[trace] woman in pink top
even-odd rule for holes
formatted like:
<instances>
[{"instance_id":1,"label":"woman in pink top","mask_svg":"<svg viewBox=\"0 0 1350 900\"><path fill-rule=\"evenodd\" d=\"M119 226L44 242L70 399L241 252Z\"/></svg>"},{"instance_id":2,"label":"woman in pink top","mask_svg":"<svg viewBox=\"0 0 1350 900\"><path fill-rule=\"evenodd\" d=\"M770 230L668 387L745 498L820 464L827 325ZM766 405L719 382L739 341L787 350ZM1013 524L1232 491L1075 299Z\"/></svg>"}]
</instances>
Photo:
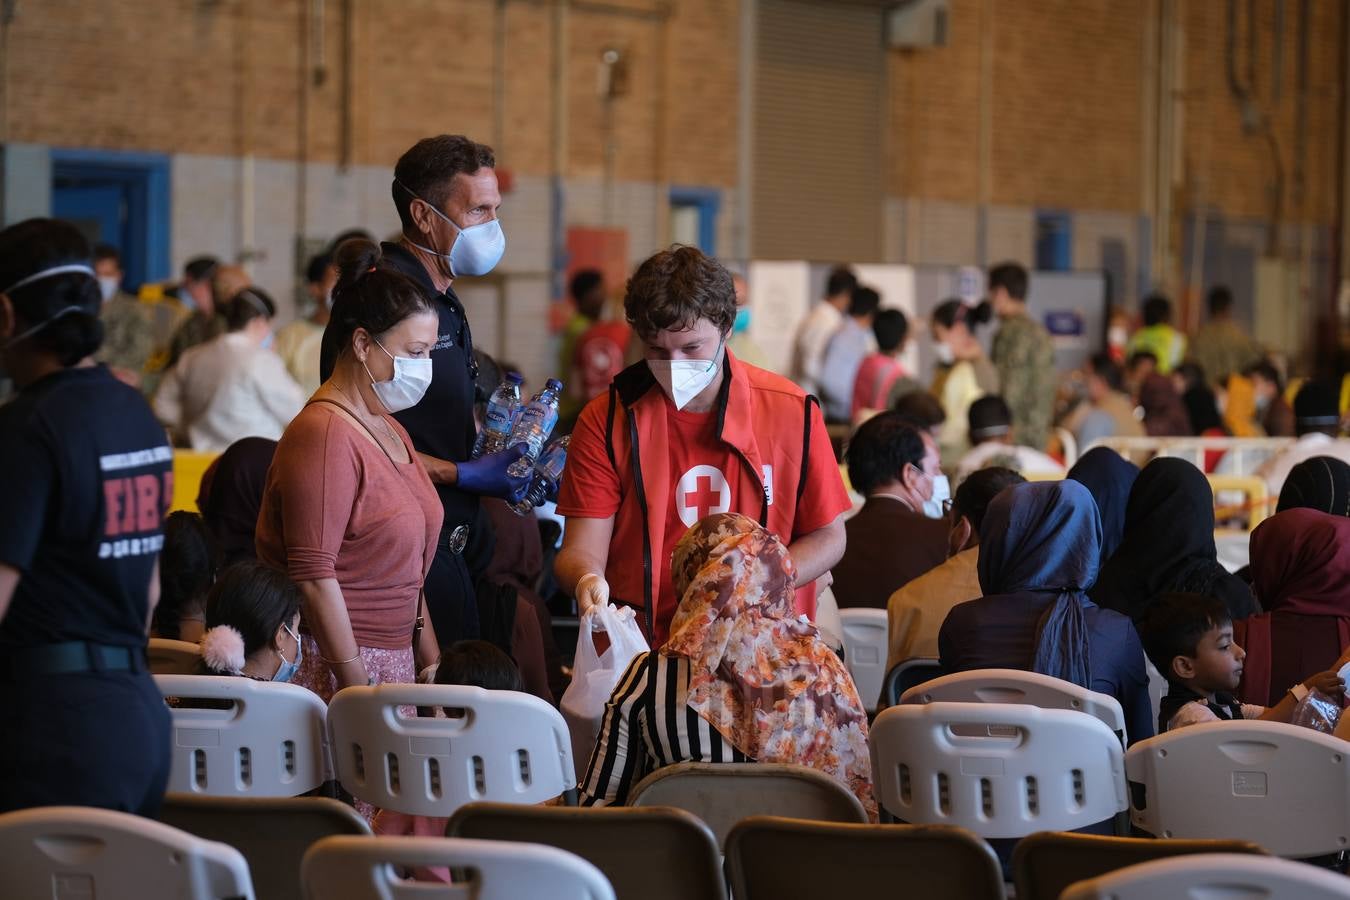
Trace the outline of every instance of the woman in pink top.
<instances>
[{"instance_id":1,"label":"woman in pink top","mask_svg":"<svg viewBox=\"0 0 1350 900\"><path fill-rule=\"evenodd\" d=\"M431 379L430 351L438 338L438 319L417 286L400 273L378 268L380 249L370 241L348 240L339 249L336 262L340 272L330 324L341 350L333 373L284 432L268 475L256 536L259 560L286 570L302 593L303 664L294 679L327 700L343 686L415 681L415 672L437 660L438 648L421 589L433 557L443 515L442 506L404 428L390 415L418 403Z\"/></svg>"}]
</instances>

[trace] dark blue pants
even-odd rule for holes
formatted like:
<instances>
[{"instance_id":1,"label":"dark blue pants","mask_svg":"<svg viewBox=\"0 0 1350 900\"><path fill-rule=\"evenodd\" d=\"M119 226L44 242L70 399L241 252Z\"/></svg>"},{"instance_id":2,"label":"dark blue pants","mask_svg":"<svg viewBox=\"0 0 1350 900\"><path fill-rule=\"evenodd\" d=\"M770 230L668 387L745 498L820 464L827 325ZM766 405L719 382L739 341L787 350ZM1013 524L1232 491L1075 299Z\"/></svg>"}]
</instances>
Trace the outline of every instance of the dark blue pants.
<instances>
[{"instance_id":1,"label":"dark blue pants","mask_svg":"<svg viewBox=\"0 0 1350 900\"><path fill-rule=\"evenodd\" d=\"M91 672L34 677L0 682L0 800L0 812L41 806L64 805L93 806L154 817L161 806L170 770L171 727L169 713L150 673Z\"/></svg>"}]
</instances>

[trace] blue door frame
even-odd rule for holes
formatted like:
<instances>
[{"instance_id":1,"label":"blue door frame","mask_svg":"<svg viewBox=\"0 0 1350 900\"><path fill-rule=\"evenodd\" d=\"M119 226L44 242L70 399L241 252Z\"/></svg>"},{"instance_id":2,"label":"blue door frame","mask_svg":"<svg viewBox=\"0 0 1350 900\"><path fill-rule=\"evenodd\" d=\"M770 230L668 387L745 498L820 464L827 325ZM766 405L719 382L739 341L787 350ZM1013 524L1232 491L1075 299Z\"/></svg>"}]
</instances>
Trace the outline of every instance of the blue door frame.
<instances>
[{"instance_id":1,"label":"blue door frame","mask_svg":"<svg viewBox=\"0 0 1350 900\"><path fill-rule=\"evenodd\" d=\"M698 236L699 250L711 256L716 256L716 219L720 209L720 191L710 188L679 186L672 186L669 192L669 203L673 206L690 206L698 209L699 217L699 232Z\"/></svg>"},{"instance_id":2,"label":"blue door frame","mask_svg":"<svg viewBox=\"0 0 1350 900\"><path fill-rule=\"evenodd\" d=\"M51 152L52 174L52 215L77 221L98 240L114 245L121 252L125 287L134 292L143 282L161 280L170 277L170 157L160 154L54 148Z\"/></svg>"}]
</instances>

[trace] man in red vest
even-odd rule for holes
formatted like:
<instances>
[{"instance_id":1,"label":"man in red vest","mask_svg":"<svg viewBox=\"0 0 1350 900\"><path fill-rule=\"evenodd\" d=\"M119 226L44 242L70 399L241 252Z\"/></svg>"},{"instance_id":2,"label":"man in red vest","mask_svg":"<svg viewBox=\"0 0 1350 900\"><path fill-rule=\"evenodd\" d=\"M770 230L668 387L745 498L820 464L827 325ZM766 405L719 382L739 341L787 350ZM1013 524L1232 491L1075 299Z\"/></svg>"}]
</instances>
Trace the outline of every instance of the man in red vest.
<instances>
[{"instance_id":1,"label":"man in red vest","mask_svg":"<svg viewBox=\"0 0 1350 900\"><path fill-rule=\"evenodd\" d=\"M586 405L573 433L557 511L567 517L564 544L555 566L561 586L574 592L581 610L612 600L642 609L655 645L663 643L678 600L671 585L670 558L683 531L710 514L733 511L755 518L787 543L798 572L797 611L815 616L814 581L842 557L844 546L843 514L850 506L817 402L787 379L739 361L725 346L737 313L731 274L693 247L661 251L643 263L630 281L624 303L626 319L642 343L645 359L618 374L606 392Z\"/></svg>"}]
</instances>

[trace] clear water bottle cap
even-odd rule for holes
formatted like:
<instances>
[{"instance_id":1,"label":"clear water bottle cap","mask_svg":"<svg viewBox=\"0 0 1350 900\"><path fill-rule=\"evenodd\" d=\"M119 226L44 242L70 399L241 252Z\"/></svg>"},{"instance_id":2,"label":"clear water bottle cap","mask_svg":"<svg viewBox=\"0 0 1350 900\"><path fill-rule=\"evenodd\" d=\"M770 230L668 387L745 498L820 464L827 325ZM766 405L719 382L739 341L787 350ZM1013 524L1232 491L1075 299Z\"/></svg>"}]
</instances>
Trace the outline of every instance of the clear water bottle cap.
<instances>
[{"instance_id":1,"label":"clear water bottle cap","mask_svg":"<svg viewBox=\"0 0 1350 900\"><path fill-rule=\"evenodd\" d=\"M506 374L506 380L517 385L523 384L523 377L519 372L511 371Z\"/></svg>"},{"instance_id":2,"label":"clear water bottle cap","mask_svg":"<svg viewBox=\"0 0 1350 900\"><path fill-rule=\"evenodd\" d=\"M561 391L563 385L561 381L555 378L551 378L546 381L546 389L547 389L556 393Z\"/></svg>"}]
</instances>

